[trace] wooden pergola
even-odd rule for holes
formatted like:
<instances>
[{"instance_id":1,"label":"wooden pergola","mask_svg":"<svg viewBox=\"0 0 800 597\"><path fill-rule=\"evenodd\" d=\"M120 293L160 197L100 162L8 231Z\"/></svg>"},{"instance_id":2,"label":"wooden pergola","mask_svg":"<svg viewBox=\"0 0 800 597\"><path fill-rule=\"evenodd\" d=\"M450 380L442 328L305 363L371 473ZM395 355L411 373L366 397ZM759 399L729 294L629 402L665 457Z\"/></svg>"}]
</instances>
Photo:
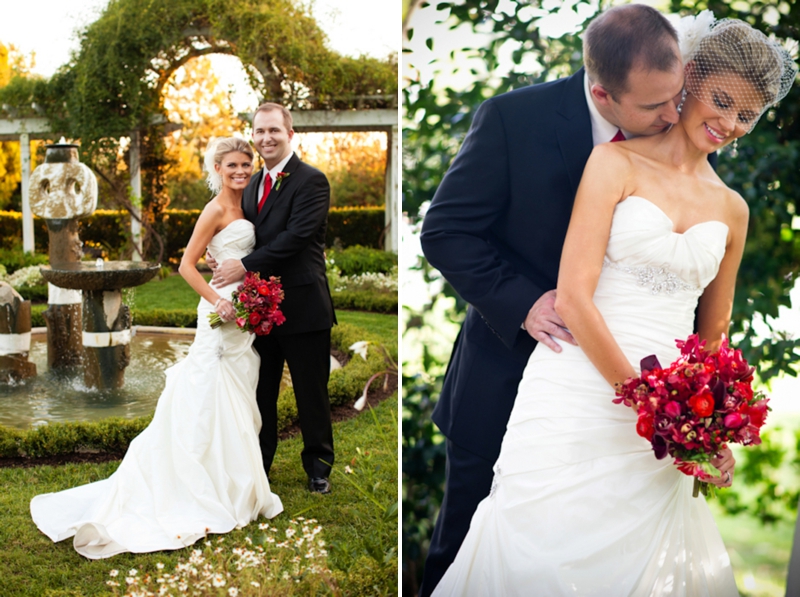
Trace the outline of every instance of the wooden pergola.
<instances>
[{"instance_id":1,"label":"wooden pergola","mask_svg":"<svg viewBox=\"0 0 800 597\"><path fill-rule=\"evenodd\" d=\"M389 109L369 110L321 111L314 110L293 112L294 130L298 132L346 132L377 131L387 133L387 158L385 176L385 226L386 232L384 246L387 251L398 252L398 214L400 141L398 130L398 111ZM53 139L57 134L52 131L45 118L11 118L0 120L0 141L16 141L20 142L23 236L23 251L32 253L34 249L34 236L33 217L30 207L29 185L30 173L30 141L36 139ZM131 136L131 185L134 205L141 205L141 175L139 167L138 134L134 132ZM141 225L138 217L131 217L131 232L135 243L141 251ZM140 258L135 251L133 259Z\"/></svg>"}]
</instances>

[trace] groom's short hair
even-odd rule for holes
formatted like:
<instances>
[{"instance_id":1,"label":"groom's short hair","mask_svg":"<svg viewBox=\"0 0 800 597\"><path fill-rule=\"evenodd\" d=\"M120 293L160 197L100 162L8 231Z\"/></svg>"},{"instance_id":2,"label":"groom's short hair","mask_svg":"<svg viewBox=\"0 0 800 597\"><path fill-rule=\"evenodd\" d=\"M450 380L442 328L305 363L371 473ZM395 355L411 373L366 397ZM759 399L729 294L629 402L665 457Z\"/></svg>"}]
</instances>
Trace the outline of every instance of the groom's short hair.
<instances>
[{"instance_id":1,"label":"groom's short hair","mask_svg":"<svg viewBox=\"0 0 800 597\"><path fill-rule=\"evenodd\" d=\"M591 81L602 85L615 99L628 91L628 74L635 67L668 72L681 62L676 52L678 39L676 31L670 23L660 12L646 5L634 4L613 7L600 15L589 24L583 36L584 65Z\"/></svg>"},{"instance_id":2,"label":"groom's short hair","mask_svg":"<svg viewBox=\"0 0 800 597\"><path fill-rule=\"evenodd\" d=\"M293 120L291 113L287 108L279 104L271 102L267 102L260 105L253 114L253 123L256 115L260 112L268 112L276 110L280 111L282 114L285 126L288 131L292 130Z\"/></svg>"}]
</instances>

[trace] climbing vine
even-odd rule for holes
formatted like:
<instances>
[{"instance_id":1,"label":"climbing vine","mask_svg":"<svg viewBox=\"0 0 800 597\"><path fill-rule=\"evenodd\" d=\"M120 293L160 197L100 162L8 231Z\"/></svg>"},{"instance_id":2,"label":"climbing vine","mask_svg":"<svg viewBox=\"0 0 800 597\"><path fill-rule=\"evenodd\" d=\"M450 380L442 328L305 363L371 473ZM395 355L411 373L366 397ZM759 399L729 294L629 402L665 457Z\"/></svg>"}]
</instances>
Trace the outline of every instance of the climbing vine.
<instances>
[{"instance_id":1,"label":"climbing vine","mask_svg":"<svg viewBox=\"0 0 800 597\"><path fill-rule=\"evenodd\" d=\"M233 54L241 60L253 88L261 100L281 103L292 109L390 108L397 105L397 58L347 58L328 48L324 34L304 7L290 0L193 0L111 0L102 15L80 33L80 48L52 78L46 81L14 78L0 90L0 117L44 116L55 134L80 141L81 159L97 172L103 192L108 193L120 207L131 209L129 160L131 133L138 130L142 168L143 222L153 254L161 244L149 222L168 204L163 177L169 161L162 140L169 125L163 103L163 89L173 72L193 58L213 53Z\"/></svg>"}]
</instances>

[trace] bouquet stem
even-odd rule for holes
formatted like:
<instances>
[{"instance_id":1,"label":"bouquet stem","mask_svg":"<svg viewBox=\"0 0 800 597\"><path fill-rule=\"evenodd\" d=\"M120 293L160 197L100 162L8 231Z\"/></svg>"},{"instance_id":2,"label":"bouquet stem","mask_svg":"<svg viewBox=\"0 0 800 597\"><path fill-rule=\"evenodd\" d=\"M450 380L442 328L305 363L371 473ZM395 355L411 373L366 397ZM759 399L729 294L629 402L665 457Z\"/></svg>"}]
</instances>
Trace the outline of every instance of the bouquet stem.
<instances>
[{"instance_id":1,"label":"bouquet stem","mask_svg":"<svg viewBox=\"0 0 800 597\"><path fill-rule=\"evenodd\" d=\"M708 483L705 482L694 476L694 482L692 496L697 498L700 493L702 493L704 497L708 495Z\"/></svg>"},{"instance_id":2,"label":"bouquet stem","mask_svg":"<svg viewBox=\"0 0 800 597\"><path fill-rule=\"evenodd\" d=\"M217 313L211 313L208 317L211 329L215 329L223 324L223 321Z\"/></svg>"}]
</instances>

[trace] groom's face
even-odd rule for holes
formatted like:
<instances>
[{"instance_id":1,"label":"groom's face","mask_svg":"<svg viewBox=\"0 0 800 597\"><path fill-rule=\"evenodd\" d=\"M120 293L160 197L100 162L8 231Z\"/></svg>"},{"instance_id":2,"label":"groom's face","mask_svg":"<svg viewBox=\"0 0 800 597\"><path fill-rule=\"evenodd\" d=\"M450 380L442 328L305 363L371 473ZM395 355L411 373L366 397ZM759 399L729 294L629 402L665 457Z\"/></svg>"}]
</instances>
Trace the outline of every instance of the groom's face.
<instances>
[{"instance_id":1,"label":"groom's face","mask_svg":"<svg viewBox=\"0 0 800 597\"><path fill-rule=\"evenodd\" d=\"M684 72L678 63L671 71L647 70L640 68L633 68L628 75L628 91L613 97L607 94L608 120L619 127L637 136L647 136L662 132L671 125L677 123L679 119L677 108L684 82Z\"/></svg>"},{"instance_id":2,"label":"groom's face","mask_svg":"<svg viewBox=\"0 0 800 597\"><path fill-rule=\"evenodd\" d=\"M255 116L253 123L253 140L255 148L264 160L268 170L276 165L291 152L291 140L293 136L293 130L287 128L280 110L259 111Z\"/></svg>"}]
</instances>

